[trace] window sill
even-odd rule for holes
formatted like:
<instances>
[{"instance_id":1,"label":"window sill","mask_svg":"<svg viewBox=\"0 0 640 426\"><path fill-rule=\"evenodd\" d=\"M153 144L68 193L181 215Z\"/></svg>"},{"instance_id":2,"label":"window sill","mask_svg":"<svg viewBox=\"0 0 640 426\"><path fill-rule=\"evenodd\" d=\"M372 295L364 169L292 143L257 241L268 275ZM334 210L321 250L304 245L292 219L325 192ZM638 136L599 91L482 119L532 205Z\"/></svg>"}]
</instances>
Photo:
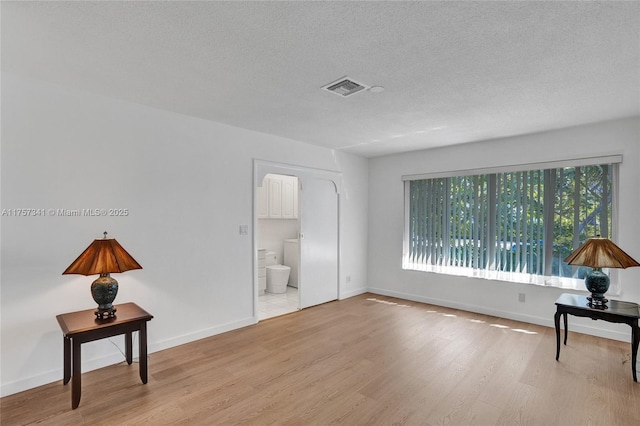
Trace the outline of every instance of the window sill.
<instances>
[{"instance_id":1,"label":"window sill","mask_svg":"<svg viewBox=\"0 0 640 426\"><path fill-rule=\"evenodd\" d=\"M547 287L552 287L588 293L585 289L584 279L544 276L522 273L482 270L467 268L450 266L428 265L405 262L403 265L403 270L408 270L464 277L523 284L529 284ZM612 282L611 286L607 294L611 296L620 296L619 286Z\"/></svg>"}]
</instances>

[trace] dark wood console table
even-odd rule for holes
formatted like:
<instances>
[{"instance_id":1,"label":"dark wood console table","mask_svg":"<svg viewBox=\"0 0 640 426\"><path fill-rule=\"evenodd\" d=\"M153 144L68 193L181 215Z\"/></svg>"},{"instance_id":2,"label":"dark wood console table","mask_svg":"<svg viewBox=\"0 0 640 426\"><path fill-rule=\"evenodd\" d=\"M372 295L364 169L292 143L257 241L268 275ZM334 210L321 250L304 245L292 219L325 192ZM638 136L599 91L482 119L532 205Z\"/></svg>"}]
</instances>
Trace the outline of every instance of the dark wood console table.
<instances>
[{"instance_id":1,"label":"dark wood console table","mask_svg":"<svg viewBox=\"0 0 640 426\"><path fill-rule=\"evenodd\" d=\"M72 378L72 409L76 409L79 405L81 394L81 344L92 341L123 334L125 335L125 350L127 363L132 365L132 332L139 331L139 373L142 381L145 385L148 381L147 370L147 334L146 323L154 317L134 303L126 303L117 306L117 315L113 318L108 318L101 320L97 319L94 313L95 309L68 313L55 316L63 333L64 369L63 385L66 385Z\"/></svg>"},{"instance_id":2,"label":"dark wood console table","mask_svg":"<svg viewBox=\"0 0 640 426\"><path fill-rule=\"evenodd\" d=\"M629 325L632 330L632 338L631 342L632 352L632 360L631 364L634 382L637 382L636 367L638 348L640 341L640 330L639 326L640 310L640 305L630 302L611 300L607 303L607 309L595 308L590 307L587 297L573 294L563 294L556 300L557 310L554 317L555 325L557 347L556 356L556 360L559 360L560 348L560 317L563 316L564 320L564 346L567 342L567 314L582 317L586 317L596 320L602 320L614 323L624 323Z\"/></svg>"}]
</instances>

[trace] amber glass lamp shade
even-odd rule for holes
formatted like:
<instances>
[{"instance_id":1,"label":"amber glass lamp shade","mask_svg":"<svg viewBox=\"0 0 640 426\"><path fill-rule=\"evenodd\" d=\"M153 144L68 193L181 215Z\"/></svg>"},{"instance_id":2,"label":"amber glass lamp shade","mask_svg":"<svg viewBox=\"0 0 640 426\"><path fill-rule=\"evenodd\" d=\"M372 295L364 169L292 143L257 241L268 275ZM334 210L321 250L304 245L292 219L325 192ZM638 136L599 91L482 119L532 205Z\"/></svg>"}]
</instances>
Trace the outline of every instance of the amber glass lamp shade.
<instances>
[{"instance_id":1,"label":"amber glass lamp shade","mask_svg":"<svg viewBox=\"0 0 640 426\"><path fill-rule=\"evenodd\" d=\"M590 301L592 306L606 309L606 304L608 301L604 296L609 287L610 281L609 277L600 269L605 268L620 268L624 269L629 267L640 266L640 264L610 240L606 238L597 237L591 238L576 250L569 255L565 260L569 265L580 266L587 266L594 269L588 272L585 277L585 284L587 288L591 293Z\"/></svg>"},{"instance_id":2,"label":"amber glass lamp shade","mask_svg":"<svg viewBox=\"0 0 640 426\"><path fill-rule=\"evenodd\" d=\"M108 239L105 231L103 239L96 239L85 250L62 274L78 274L87 276L97 274L101 275L92 283L91 290L92 296L99 307L95 313L98 319L115 317L116 308L112 306L118 290L118 282L110 276L110 273L119 273L135 269L143 269L136 260L114 239Z\"/></svg>"}]
</instances>

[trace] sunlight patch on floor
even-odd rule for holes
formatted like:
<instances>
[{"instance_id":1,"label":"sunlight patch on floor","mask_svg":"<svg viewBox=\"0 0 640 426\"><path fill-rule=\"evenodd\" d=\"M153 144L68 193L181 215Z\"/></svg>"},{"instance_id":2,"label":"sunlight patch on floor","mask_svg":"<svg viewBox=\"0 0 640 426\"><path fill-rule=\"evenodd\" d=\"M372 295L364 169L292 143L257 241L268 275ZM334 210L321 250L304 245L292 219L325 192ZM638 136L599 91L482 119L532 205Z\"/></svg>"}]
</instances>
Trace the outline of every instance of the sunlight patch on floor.
<instances>
[{"instance_id":1,"label":"sunlight patch on floor","mask_svg":"<svg viewBox=\"0 0 640 426\"><path fill-rule=\"evenodd\" d=\"M491 324L490 327L492 327L504 329L508 329L511 327L499 324Z\"/></svg>"},{"instance_id":2,"label":"sunlight patch on floor","mask_svg":"<svg viewBox=\"0 0 640 426\"><path fill-rule=\"evenodd\" d=\"M392 302L380 299L372 298L368 298L365 300L370 301L372 301L388 305L393 305L399 307L408 308L412 307L411 306L403 304L399 304L395 302Z\"/></svg>"},{"instance_id":3,"label":"sunlight patch on floor","mask_svg":"<svg viewBox=\"0 0 640 426\"><path fill-rule=\"evenodd\" d=\"M534 335L538 334L537 332L529 331L530 330L518 329L511 329L512 331L519 332L525 334Z\"/></svg>"},{"instance_id":4,"label":"sunlight patch on floor","mask_svg":"<svg viewBox=\"0 0 640 426\"><path fill-rule=\"evenodd\" d=\"M529 335L537 335L537 332L527 330L519 328L512 328L506 325L494 323L495 324L489 324L490 327L501 329L507 329L516 332ZM400 307L411 307L411 306L381 299L373 298L367 298L366 300L378 303ZM446 313L441 313L435 310L426 310L425 313L434 313L439 314L444 317L453 318L458 318L458 315L454 314ZM487 324L486 320L472 319L468 319L469 322L480 324Z\"/></svg>"}]
</instances>

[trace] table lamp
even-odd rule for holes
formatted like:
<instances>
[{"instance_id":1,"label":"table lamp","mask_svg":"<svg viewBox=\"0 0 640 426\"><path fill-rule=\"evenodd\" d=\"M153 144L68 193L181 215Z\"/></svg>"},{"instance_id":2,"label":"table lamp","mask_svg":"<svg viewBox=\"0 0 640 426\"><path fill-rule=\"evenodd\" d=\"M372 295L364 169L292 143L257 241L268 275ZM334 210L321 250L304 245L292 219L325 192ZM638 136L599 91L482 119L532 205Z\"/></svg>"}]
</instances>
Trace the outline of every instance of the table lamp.
<instances>
[{"instance_id":1,"label":"table lamp","mask_svg":"<svg viewBox=\"0 0 640 426\"><path fill-rule=\"evenodd\" d=\"M585 275L585 283L586 287L591 293L589 306L595 308L606 309L606 303L609 301L604 296L609 287L610 281L609 277L600 268L620 268L624 269L628 267L640 266L640 264L607 238L603 238L598 236L587 240L583 245L569 255L564 261L570 265L579 266L586 266L594 268Z\"/></svg>"},{"instance_id":2,"label":"table lamp","mask_svg":"<svg viewBox=\"0 0 640 426\"><path fill-rule=\"evenodd\" d=\"M134 258L114 239L108 239L106 230L103 239L96 239L85 250L62 274L79 274L87 276L97 274L101 275L91 284L91 293L94 300L99 305L95 313L97 319L111 318L115 317L116 309L113 305L118 289L118 282L110 276L110 273L119 273L135 269L143 269Z\"/></svg>"}]
</instances>

